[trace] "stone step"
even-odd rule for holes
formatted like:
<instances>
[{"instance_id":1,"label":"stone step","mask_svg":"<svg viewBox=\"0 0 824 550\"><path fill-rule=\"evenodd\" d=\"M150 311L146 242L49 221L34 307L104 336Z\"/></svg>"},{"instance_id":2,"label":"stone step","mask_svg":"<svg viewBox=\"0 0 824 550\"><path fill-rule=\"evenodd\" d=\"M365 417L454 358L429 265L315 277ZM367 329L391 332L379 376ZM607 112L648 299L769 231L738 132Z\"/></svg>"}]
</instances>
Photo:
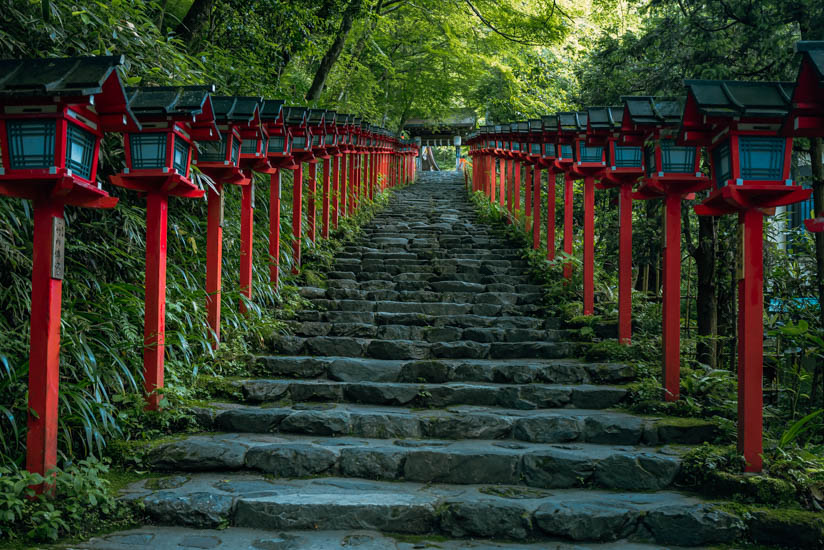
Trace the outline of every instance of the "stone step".
<instances>
[{"instance_id":1,"label":"stone step","mask_svg":"<svg viewBox=\"0 0 824 550\"><path fill-rule=\"evenodd\" d=\"M485 316L517 316L519 312L524 315L537 315L541 313L541 306L533 303L513 304L487 303L493 301L504 301L494 293L487 293L483 299L487 301L477 303L441 302L385 301L378 301L354 299L342 299L338 300L322 299L312 300L313 307L326 311L344 311L394 313L406 313L450 316L471 314Z\"/></svg>"},{"instance_id":2,"label":"stone step","mask_svg":"<svg viewBox=\"0 0 824 550\"><path fill-rule=\"evenodd\" d=\"M470 382L512 384L542 383L547 384L624 384L634 379L635 371L630 365L619 363L592 363L571 359L509 359L487 360L462 359L454 360L387 360L340 357L286 356L261 356L256 358L256 370L267 375L286 378L320 378L350 382L394 382L417 383Z\"/></svg>"},{"instance_id":3,"label":"stone step","mask_svg":"<svg viewBox=\"0 0 824 550\"><path fill-rule=\"evenodd\" d=\"M538 293L492 292L485 291L485 285L477 285L484 290L473 292L449 292L430 290L400 291L387 289L381 290L364 290L348 288L334 288L322 289L310 287L304 287L300 292L302 296L313 301L320 300L336 301L341 300L359 300L371 302L390 301L429 303L491 304L496 305L523 305L532 306L540 304L542 300L542 294ZM327 307L329 302L317 302Z\"/></svg>"},{"instance_id":4,"label":"stone step","mask_svg":"<svg viewBox=\"0 0 824 550\"><path fill-rule=\"evenodd\" d=\"M713 440L717 434L716 426L706 421L686 421L680 419L641 417L613 411L574 409L548 409L528 411L513 409L466 406L453 406L446 410L412 410L396 407L343 404L317 406L297 405L290 407L256 407L231 403L213 403L211 407L197 408L197 418L204 429L224 432L263 433L283 432L304 435L338 435L375 438L494 439L509 439L534 443L568 443L573 442L616 445L694 444Z\"/></svg>"},{"instance_id":5,"label":"stone step","mask_svg":"<svg viewBox=\"0 0 824 550\"><path fill-rule=\"evenodd\" d=\"M380 280L395 281L424 281L428 283L455 279L455 275L451 274L436 275L432 274L408 274L394 275L383 272L371 272L355 273L351 271L330 271L326 273L328 279L346 279L360 281ZM482 284L493 284L498 283L515 285L532 283L527 275L504 275L500 274L490 275L475 273L461 273L460 281Z\"/></svg>"},{"instance_id":6,"label":"stone step","mask_svg":"<svg viewBox=\"0 0 824 550\"><path fill-rule=\"evenodd\" d=\"M274 403L286 400L293 402L345 402L375 405L405 406L423 408L442 408L460 405L492 406L525 410L566 407L589 409L603 409L616 406L628 396L628 390L622 387L601 385L571 385L470 383L452 382L440 384L385 382L344 382L320 380L251 379L234 382L241 388L245 400L251 403Z\"/></svg>"},{"instance_id":7,"label":"stone step","mask_svg":"<svg viewBox=\"0 0 824 550\"><path fill-rule=\"evenodd\" d=\"M742 535L745 527L741 519L715 505L674 492L634 493L571 489L550 491L498 484L477 486L388 482L335 478L292 480L272 480L260 475L219 473L172 477L158 480L143 480L129 486L122 498L143 503L147 514L158 524L201 528L248 527L273 531L294 530L339 530L362 529L426 536L437 534L458 538L478 537L512 541L541 540L560 537L577 541L608 541L622 539L649 541L662 545L697 546L731 542Z\"/></svg>"},{"instance_id":8,"label":"stone step","mask_svg":"<svg viewBox=\"0 0 824 550\"><path fill-rule=\"evenodd\" d=\"M326 285L326 289L347 289L363 291L380 290L392 290L400 292L411 291L427 291L459 295L492 292L517 293L542 295L542 289L539 285L523 284L514 285L503 283L492 283L488 284L474 283L456 280L422 281L413 288L407 289L394 280L386 280L374 279L366 281L360 281L353 279L330 279ZM310 294L317 294L317 290L306 290ZM315 287L302 287L302 292L307 288L317 288Z\"/></svg>"},{"instance_id":9,"label":"stone step","mask_svg":"<svg viewBox=\"0 0 824 550\"><path fill-rule=\"evenodd\" d=\"M351 324L397 325L430 327L485 328L498 328L502 329L517 328L538 330L543 329L558 329L560 325L559 319L552 318L546 319L535 317L507 315L494 316L470 314L462 315L430 315L419 313L400 313L345 311L326 311L305 310L298 312L296 317L299 322L321 322Z\"/></svg>"},{"instance_id":10,"label":"stone step","mask_svg":"<svg viewBox=\"0 0 824 550\"><path fill-rule=\"evenodd\" d=\"M269 348L272 352L290 355L301 355L363 357L382 359L465 359L540 358L551 359L573 357L582 352L588 344L559 341L494 342L488 343L473 341L424 342L412 340L374 339L330 336L305 337L286 335L276 335L269 340Z\"/></svg>"},{"instance_id":11,"label":"stone step","mask_svg":"<svg viewBox=\"0 0 824 550\"><path fill-rule=\"evenodd\" d=\"M553 550L660 550L660 546L629 542L625 540L612 543L577 544L559 539L547 540L540 543L509 543L477 539L467 540L453 539L449 540L440 535L432 536L391 535L363 529L331 531L310 530L306 531L290 530L273 533L265 530L234 527L223 529L200 529L180 527L149 526L102 535L85 542L71 544L66 550L133 550L150 547L154 550L206 549L217 550L328 550L339 549L362 550L410 550L424 548L447 550L546 550L549 543Z\"/></svg>"},{"instance_id":12,"label":"stone step","mask_svg":"<svg viewBox=\"0 0 824 550\"><path fill-rule=\"evenodd\" d=\"M672 484L680 469L680 458L677 452L666 447L660 449L647 447L577 444L557 445L504 441L474 440L460 441L438 440L396 440L317 436L229 433L214 435L195 435L152 447L146 459L149 466L155 470L185 472L254 470L280 478L296 478L333 475L350 478L378 479L384 481L413 481L427 483L520 485L546 489L593 487L616 490L645 491L662 490Z\"/></svg>"},{"instance_id":13,"label":"stone step","mask_svg":"<svg viewBox=\"0 0 824 550\"><path fill-rule=\"evenodd\" d=\"M475 328L463 329L456 327L426 327L411 325L379 325L360 323L326 323L293 321L286 324L294 336L307 337L326 336L400 340L418 340L429 343L454 341L499 342L555 341L567 339L575 333L558 330L544 330L513 328L506 329L494 328Z\"/></svg>"}]
</instances>

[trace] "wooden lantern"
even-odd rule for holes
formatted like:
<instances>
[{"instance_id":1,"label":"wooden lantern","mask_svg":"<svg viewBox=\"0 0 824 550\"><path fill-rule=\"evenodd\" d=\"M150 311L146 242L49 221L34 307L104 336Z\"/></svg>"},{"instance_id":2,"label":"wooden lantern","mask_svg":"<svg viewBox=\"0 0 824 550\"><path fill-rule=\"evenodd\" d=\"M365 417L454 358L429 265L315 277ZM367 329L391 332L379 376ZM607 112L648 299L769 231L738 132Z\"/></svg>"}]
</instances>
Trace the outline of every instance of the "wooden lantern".
<instances>
[{"instance_id":1,"label":"wooden lantern","mask_svg":"<svg viewBox=\"0 0 824 550\"><path fill-rule=\"evenodd\" d=\"M260 112L261 122L265 127L268 136L267 149L267 162L271 166L270 177L269 226L269 262L270 282L276 286L279 282L280 232L281 202L281 177L283 169L294 169L295 161L291 153L291 135L288 128L285 124L283 100L264 99Z\"/></svg>"},{"instance_id":2,"label":"wooden lantern","mask_svg":"<svg viewBox=\"0 0 824 550\"><path fill-rule=\"evenodd\" d=\"M148 410L158 410L161 397L159 391L164 382L165 326L168 196L201 198L205 192L190 180L190 167L194 140L204 141L220 139L210 95L214 90L213 86L195 86L191 87L159 87L127 88L130 108L141 124L141 130L124 133L125 167L122 173L110 177L111 184L145 193L147 202L146 219L146 259L143 370Z\"/></svg>"},{"instance_id":3,"label":"wooden lantern","mask_svg":"<svg viewBox=\"0 0 824 550\"><path fill-rule=\"evenodd\" d=\"M618 316L618 338L620 343L627 345L631 343L632 258L632 190L638 179L643 176L643 148L639 145L620 145L619 140L624 111L622 107L591 107L588 111L587 139L590 144L604 147L605 167L599 173L600 179L597 186L602 189L617 188L619 192L619 253L618 276L619 283Z\"/></svg>"},{"instance_id":4,"label":"wooden lantern","mask_svg":"<svg viewBox=\"0 0 824 550\"><path fill-rule=\"evenodd\" d=\"M297 274L300 268L301 260L302 232L303 175L303 163L315 160L312 151L312 136L311 131L307 125L307 108L293 106L284 108L285 123L291 136L292 155L295 160L293 175L293 197L292 212L293 246L293 273Z\"/></svg>"},{"instance_id":5,"label":"wooden lantern","mask_svg":"<svg viewBox=\"0 0 824 550\"><path fill-rule=\"evenodd\" d=\"M31 324L27 420L26 467L29 472L45 475L56 466L58 416L60 333L66 228L64 217L64 205L94 208L112 208L118 202L101 188L96 177L101 139L105 131L137 130L141 127L129 110L126 96L116 68L124 63L123 57L102 57L0 60L0 147L2 154L0 168L0 195L33 201L34 232L31 307Z\"/></svg>"},{"instance_id":6,"label":"wooden lantern","mask_svg":"<svg viewBox=\"0 0 824 550\"><path fill-rule=\"evenodd\" d=\"M794 84L788 83L686 80L688 95L679 136L682 142L708 148L711 160L714 188L708 197L694 209L700 215L720 215L737 212L739 221L738 320L738 447L747 462L746 471L758 472L762 469L763 392L763 215L774 213L774 208L807 199L811 191L793 183L790 174L791 166L792 138L779 135L780 127L790 110Z\"/></svg>"},{"instance_id":7,"label":"wooden lantern","mask_svg":"<svg viewBox=\"0 0 824 550\"><path fill-rule=\"evenodd\" d=\"M695 192L709 187L710 179L700 172L701 150L696 146L678 144L676 140L682 114L683 101L679 99L644 96L623 97L624 107L621 135L622 145L645 145L645 174L638 190L632 196L636 199L664 199L664 229L662 329L663 364L665 399L671 401L678 400L680 393L680 321L681 295L680 291L681 241L681 200Z\"/></svg>"}]
</instances>

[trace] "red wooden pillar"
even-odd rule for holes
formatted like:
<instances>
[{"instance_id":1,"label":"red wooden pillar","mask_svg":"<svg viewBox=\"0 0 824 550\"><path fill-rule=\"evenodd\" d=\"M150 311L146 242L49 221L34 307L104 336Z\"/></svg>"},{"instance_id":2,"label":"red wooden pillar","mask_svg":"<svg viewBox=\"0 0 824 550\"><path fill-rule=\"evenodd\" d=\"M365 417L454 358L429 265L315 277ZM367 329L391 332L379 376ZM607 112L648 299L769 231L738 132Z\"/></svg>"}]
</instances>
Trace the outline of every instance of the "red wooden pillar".
<instances>
[{"instance_id":1,"label":"red wooden pillar","mask_svg":"<svg viewBox=\"0 0 824 550\"><path fill-rule=\"evenodd\" d=\"M307 199L308 238L311 242L315 242L316 238L316 202L317 180L317 161L309 162L309 191Z\"/></svg>"},{"instance_id":2,"label":"red wooden pillar","mask_svg":"<svg viewBox=\"0 0 824 550\"><path fill-rule=\"evenodd\" d=\"M739 231L742 236L740 243L740 263L738 277L739 316L738 321L738 352L739 356L738 373L738 449L746 461L746 471L757 472L762 470L763 394L762 382L763 376L763 214L757 210L749 209L739 213Z\"/></svg>"},{"instance_id":3,"label":"red wooden pillar","mask_svg":"<svg viewBox=\"0 0 824 550\"><path fill-rule=\"evenodd\" d=\"M547 177L548 182L547 195L547 260L555 260L555 226L556 204L556 188L557 182L556 173L549 167Z\"/></svg>"},{"instance_id":4,"label":"red wooden pillar","mask_svg":"<svg viewBox=\"0 0 824 550\"><path fill-rule=\"evenodd\" d=\"M499 188L499 202L500 206L504 206L507 195L507 177L508 161L506 158L502 158L499 162L500 177Z\"/></svg>"},{"instance_id":5,"label":"red wooden pillar","mask_svg":"<svg viewBox=\"0 0 824 550\"><path fill-rule=\"evenodd\" d=\"M663 339L662 343L665 397L666 401L676 401L679 397L680 389L680 269L681 195L674 193L665 195L663 270L663 294L662 311Z\"/></svg>"},{"instance_id":6,"label":"red wooden pillar","mask_svg":"<svg viewBox=\"0 0 824 550\"><path fill-rule=\"evenodd\" d=\"M631 344L631 334L632 284L631 280L632 272L632 186L628 184L622 184L619 188L619 270L618 277L619 281L618 314L618 328L619 342L626 345Z\"/></svg>"},{"instance_id":7,"label":"red wooden pillar","mask_svg":"<svg viewBox=\"0 0 824 550\"><path fill-rule=\"evenodd\" d=\"M351 216L354 212L355 196L354 198L355 190L355 175L356 171L355 166L358 155L355 153L350 153L349 158L349 175L347 189L348 200L347 215Z\"/></svg>"},{"instance_id":8,"label":"red wooden pillar","mask_svg":"<svg viewBox=\"0 0 824 550\"><path fill-rule=\"evenodd\" d=\"M292 224L293 228L293 273L297 274L300 270L302 230L302 209L303 195L302 191L303 183L303 163L298 160L294 169L293 192Z\"/></svg>"},{"instance_id":9,"label":"red wooden pillar","mask_svg":"<svg viewBox=\"0 0 824 550\"><path fill-rule=\"evenodd\" d=\"M571 256L573 252L573 199L574 181L572 175L568 172L564 172L564 241L563 245L564 253ZM563 276L567 279L571 279L572 275L572 262L565 262L563 270Z\"/></svg>"},{"instance_id":10,"label":"red wooden pillar","mask_svg":"<svg viewBox=\"0 0 824 550\"><path fill-rule=\"evenodd\" d=\"M520 210L521 186L521 163L517 160L513 160L513 193L514 197L512 213L517 217L517 215Z\"/></svg>"},{"instance_id":11,"label":"red wooden pillar","mask_svg":"<svg viewBox=\"0 0 824 550\"><path fill-rule=\"evenodd\" d=\"M592 315L594 311L594 177L590 176L584 177L584 243L583 266L583 311L584 315Z\"/></svg>"},{"instance_id":12,"label":"red wooden pillar","mask_svg":"<svg viewBox=\"0 0 824 550\"><path fill-rule=\"evenodd\" d=\"M58 417L60 328L62 299L62 274L53 270L53 257L62 257L65 235L63 203L50 199L34 200L34 229L31 309L28 415L27 419L26 468L29 472L44 475L56 466Z\"/></svg>"},{"instance_id":13,"label":"red wooden pillar","mask_svg":"<svg viewBox=\"0 0 824 550\"><path fill-rule=\"evenodd\" d=\"M540 247L540 239L541 233L540 229L541 217L540 199L541 195L541 168L537 165L535 165L533 173L533 199L532 203L533 209L533 225L532 229L533 237L533 249L537 251Z\"/></svg>"},{"instance_id":14,"label":"red wooden pillar","mask_svg":"<svg viewBox=\"0 0 824 550\"><path fill-rule=\"evenodd\" d=\"M248 301L252 296L253 239L254 207L254 183L253 178L248 184L241 187L241 227L240 236L241 240L240 261L240 292L241 296L239 305L241 313L245 313L247 308L243 298L245 296Z\"/></svg>"},{"instance_id":15,"label":"red wooden pillar","mask_svg":"<svg viewBox=\"0 0 824 550\"><path fill-rule=\"evenodd\" d=\"M329 238L330 220L330 180L331 176L330 171L330 166L333 158L324 159L323 176L323 188L322 211L322 238L327 239Z\"/></svg>"},{"instance_id":16,"label":"red wooden pillar","mask_svg":"<svg viewBox=\"0 0 824 550\"><path fill-rule=\"evenodd\" d=\"M166 193L148 192L147 197L146 235L145 313L144 324L144 387L147 397L146 410L157 410L162 396L156 391L164 386L165 321L166 286L167 244L168 198Z\"/></svg>"},{"instance_id":17,"label":"red wooden pillar","mask_svg":"<svg viewBox=\"0 0 824 550\"><path fill-rule=\"evenodd\" d=\"M332 160L332 196L331 223L333 228L337 229L339 221L340 195L342 189L340 183L340 176L341 160L346 156L335 156Z\"/></svg>"},{"instance_id":18,"label":"red wooden pillar","mask_svg":"<svg viewBox=\"0 0 824 550\"><path fill-rule=\"evenodd\" d=\"M532 196L532 185L533 181L532 171L533 169L531 165L524 165L524 193L525 197L524 214L524 230L529 231L528 222L528 217L530 217L532 213L532 206L531 202Z\"/></svg>"},{"instance_id":19,"label":"red wooden pillar","mask_svg":"<svg viewBox=\"0 0 824 550\"><path fill-rule=\"evenodd\" d=\"M213 334L212 349L217 349L220 339L221 299L222 244L223 221L224 211L223 183L215 182L213 187L209 188L207 196L208 211L207 218L207 270L206 281L207 303L207 318Z\"/></svg>"},{"instance_id":20,"label":"red wooden pillar","mask_svg":"<svg viewBox=\"0 0 824 550\"><path fill-rule=\"evenodd\" d=\"M280 196L281 174L281 170L276 168L270 177L270 215L269 220L270 224L269 253L270 258L269 260L270 280L277 288L279 277L280 234L281 200Z\"/></svg>"}]
</instances>

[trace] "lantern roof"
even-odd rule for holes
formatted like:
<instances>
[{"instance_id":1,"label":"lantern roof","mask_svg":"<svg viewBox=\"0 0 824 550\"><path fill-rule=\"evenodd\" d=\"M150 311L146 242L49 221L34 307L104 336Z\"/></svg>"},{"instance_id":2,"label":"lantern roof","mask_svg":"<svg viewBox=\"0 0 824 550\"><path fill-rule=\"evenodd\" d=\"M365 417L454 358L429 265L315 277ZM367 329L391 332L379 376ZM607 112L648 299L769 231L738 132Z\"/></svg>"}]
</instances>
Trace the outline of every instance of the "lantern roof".
<instances>
[{"instance_id":1,"label":"lantern roof","mask_svg":"<svg viewBox=\"0 0 824 550\"><path fill-rule=\"evenodd\" d=\"M684 99L671 97L635 96L622 96L621 99L624 103L624 113L622 117L622 131L634 131L640 126L677 126L681 120L683 109Z\"/></svg>"},{"instance_id":2,"label":"lantern roof","mask_svg":"<svg viewBox=\"0 0 824 550\"><path fill-rule=\"evenodd\" d=\"M260 116L262 120L269 122L283 122L284 107L283 109L284 100L264 99L260 111Z\"/></svg>"},{"instance_id":3,"label":"lantern roof","mask_svg":"<svg viewBox=\"0 0 824 550\"><path fill-rule=\"evenodd\" d=\"M498 133L503 133L505 132L504 127L504 125L495 125L495 132ZM508 124L507 126L507 131L508 129Z\"/></svg>"},{"instance_id":4,"label":"lantern roof","mask_svg":"<svg viewBox=\"0 0 824 550\"><path fill-rule=\"evenodd\" d=\"M335 111L327 110L325 113L324 119L324 123L328 125L332 125L336 124L337 116L338 116L336 112Z\"/></svg>"},{"instance_id":5,"label":"lantern roof","mask_svg":"<svg viewBox=\"0 0 824 550\"><path fill-rule=\"evenodd\" d=\"M544 115L541 117L544 131L548 131L557 132L559 123L558 118L558 115Z\"/></svg>"},{"instance_id":6,"label":"lantern roof","mask_svg":"<svg viewBox=\"0 0 824 550\"><path fill-rule=\"evenodd\" d=\"M528 122L530 132L535 133L542 132L543 128L542 119L530 119Z\"/></svg>"},{"instance_id":7,"label":"lantern roof","mask_svg":"<svg viewBox=\"0 0 824 550\"><path fill-rule=\"evenodd\" d=\"M220 132L216 125L215 114L210 93L214 92L214 85L197 86L130 87L125 89L131 111L139 120L145 121L158 118L185 121L191 121L191 127L197 130L197 140L220 139Z\"/></svg>"},{"instance_id":8,"label":"lantern roof","mask_svg":"<svg viewBox=\"0 0 824 550\"><path fill-rule=\"evenodd\" d=\"M257 122L259 125L260 109L263 103L263 98L256 96L212 96L212 101L214 106L216 118L222 121L229 121L253 125Z\"/></svg>"},{"instance_id":9,"label":"lantern roof","mask_svg":"<svg viewBox=\"0 0 824 550\"><path fill-rule=\"evenodd\" d=\"M514 125L519 133L527 133L529 130L529 122L527 121L521 121L514 123Z\"/></svg>"},{"instance_id":10,"label":"lantern roof","mask_svg":"<svg viewBox=\"0 0 824 550\"><path fill-rule=\"evenodd\" d=\"M562 132L570 132L585 131L587 127L588 115L586 112L560 112L557 114L561 133Z\"/></svg>"},{"instance_id":11,"label":"lantern roof","mask_svg":"<svg viewBox=\"0 0 824 550\"><path fill-rule=\"evenodd\" d=\"M23 102L45 98L61 97L79 104L94 104L96 111L101 117L102 130L140 129L140 125L129 108L125 90L115 68L124 64L124 56L91 56L84 57L0 60L0 102Z\"/></svg>"},{"instance_id":12,"label":"lantern roof","mask_svg":"<svg viewBox=\"0 0 824 550\"><path fill-rule=\"evenodd\" d=\"M320 125L324 123L324 118L326 111L323 109L308 109L307 113L306 122L314 126Z\"/></svg>"},{"instance_id":13,"label":"lantern roof","mask_svg":"<svg viewBox=\"0 0 824 550\"><path fill-rule=\"evenodd\" d=\"M620 130L623 116L623 106L619 107L592 107L588 108L588 130L600 131Z\"/></svg>"},{"instance_id":14,"label":"lantern roof","mask_svg":"<svg viewBox=\"0 0 824 550\"><path fill-rule=\"evenodd\" d=\"M285 124L292 126L303 126L306 121L307 109L303 107L291 106L289 107L284 107L284 114Z\"/></svg>"},{"instance_id":15,"label":"lantern roof","mask_svg":"<svg viewBox=\"0 0 824 550\"><path fill-rule=\"evenodd\" d=\"M809 61L812 67L815 71L821 84L824 84L824 41L798 41L795 46L796 52L801 53L805 60Z\"/></svg>"},{"instance_id":16,"label":"lantern roof","mask_svg":"<svg viewBox=\"0 0 824 550\"><path fill-rule=\"evenodd\" d=\"M349 114L345 114L337 113L335 121L337 125L348 125L350 120L353 116Z\"/></svg>"},{"instance_id":17,"label":"lantern roof","mask_svg":"<svg viewBox=\"0 0 824 550\"><path fill-rule=\"evenodd\" d=\"M694 109L701 115L709 117L763 118L784 117L788 113L795 84L784 82L761 82L710 80L686 80L684 83L688 91L688 95L684 118L685 122L695 114Z\"/></svg>"}]
</instances>

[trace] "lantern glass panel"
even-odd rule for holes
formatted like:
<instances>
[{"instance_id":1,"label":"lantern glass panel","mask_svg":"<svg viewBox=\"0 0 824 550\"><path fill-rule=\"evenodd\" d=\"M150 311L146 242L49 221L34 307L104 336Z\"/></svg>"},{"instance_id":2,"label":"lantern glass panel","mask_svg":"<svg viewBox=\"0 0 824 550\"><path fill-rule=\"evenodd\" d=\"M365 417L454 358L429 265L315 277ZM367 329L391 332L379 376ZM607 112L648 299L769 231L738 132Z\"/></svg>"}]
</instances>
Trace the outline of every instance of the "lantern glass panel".
<instances>
[{"instance_id":1,"label":"lantern glass panel","mask_svg":"<svg viewBox=\"0 0 824 550\"><path fill-rule=\"evenodd\" d=\"M129 139L132 169L158 169L166 167L166 157L167 135L164 131L154 133L134 133L129 135Z\"/></svg>"},{"instance_id":2,"label":"lantern glass panel","mask_svg":"<svg viewBox=\"0 0 824 550\"><path fill-rule=\"evenodd\" d=\"M511 150L516 152L519 151L520 151L520 143L518 142L512 142L511 145Z\"/></svg>"},{"instance_id":3,"label":"lantern glass panel","mask_svg":"<svg viewBox=\"0 0 824 550\"><path fill-rule=\"evenodd\" d=\"M335 143L335 134L327 134L325 137L325 144L328 145L334 145Z\"/></svg>"},{"instance_id":4,"label":"lantern glass panel","mask_svg":"<svg viewBox=\"0 0 824 550\"><path fill-rule=\"evenodd\" d=\"M715 182L717 187L725 187L732 176L731 168L730 147L729 139L725 141L713 149L712 156Z\"/></svg>"},{"instance_id":5,"label":"lantern glass panel","mask_svg":"<svg viewBox=\"0 0 824 550\"><path fill-rule=\"evenodd\" d=\"M70 122L67 126L66 161L66 166L75 173L87 180L91 179L95 148L96 138L92 133Z\"/></svg>"},{"instance_id":6,"label":"lantern glass panel","mask_svg":"<svg viewBox=\"0 0 824 550\"><path fill-rule=\"evenodd\" d=\"M559 144L557 147L557 156L562 159L571 159L573 155L572 144Z\"/></svg>"},{"instance_id":7,"label":"lantern glass panel","mask_svg":"<svg viewBox=\"0 0 824 550\"><path fill-rule=\"evenodd\" d=\"M55 144L56 122L53 118L44 120L10 120L6 122L7 137L11 164L11 169L22 169L47 168L55 166Z\"/></svg>"},{"instance_id":8,"label":"lantern glass panel","mask_svg":"<svg viewBox=\"0 0 824 550\"><path fill-rule=\"evenodd\" d=\"M739 136L739 151L741 179L746 180L755 180L774 181L781 180L783 175L783 166L786 140L778 137L752 136Z\"/></svg>"},{"instance_id":9,"label":"lantern glass panel","mask_svg":"<svg viewBox=\"0 0 824 550\"><path fill-rule=\"evenodd\" d=\"M233 139L232 144L232 155L230 160L233 165L237 165L238 164L240 149L240 144L237 139Z\"/></svg>"},{"instance_id":10,"label":"lantern glass panel","mask_svg":"<svg viewBox=\"0 0 824 550\"><path fill-rule=\"evenodd\" d=\"M268 147L267 151L270 153L284 153L286 152L284 148L285 144L285 138L281 136L274 136L269 139L268 143Z\"/></svg>"},{"instance_id":11,"label":"lantern glass panel","mask_svg":"<svg viewBox=\"0 0 824 550\"><path fill-rule=\"evenodd\" d=\"M306 136L294 136L292 140L293 149L298 150L302 150L306 148Z\"/></svg>"},{"instance_id":12,"label":"lantern glass panel","mask_svg":"<svg viewBox=\"0 0 824 550\"><path fill-rule=\"evenodd\" d=\"M503 142L499 140L498 142L497 140L497 149L503 149Z\"/></svg>"},{"instance_id":13,"label":"lantern glass panel","mask_svg":"<svg viewBox=\"0 0 824 550\"><path fill-rule=\"evenodd\" d=\"M531 154L533 155L540 156L542 153L541 148L542 150L542 148L541 144L537 143L532 143L531 146Z\"/></svg>"},{"instance_id":14,"label":"lantern glass panel","mask_svg":"<svg viewBox=\"0 0 824 550\"><path fill-rule=\"evenodd\" d=\"M662 171L666 173L695 173L695 162L696 148L691 146L678 146L671 140L661 140L662 167Z\"/></svg>"},{"instance_id":15,"label":"lantern glass panel","mask_svg":"<svg viewBox=\"0 0 824 550\"><path fill-rule=\"evenodd\" d=\"M241 148L241 153L255 155L260 151L259 147L261 143L261 139L247 139L242 141Z\"/></svg>"},{"instance_id":16,"label":"lantern glass panel","mask_svg":"<svg viewBox=\"0 0 824 550\"><path fill-rule=\"evenodd\" d=\"M614 146L615 156L612 166L624 168L640 168L642 165L642 161L643 153L641 147L633 146L618 146Z\"/></svg>"},{"instance_id":17,"label":"lantern glass panel","mask_svg":"<svg viewBox=\"0 0 824 550\"><path fill-rule=\"evenodd\" d=\"M546 158L554 158L555 154L555 144L551 143L545 143L543 147L544 147L544 151L543 156Z\"/></svg>"},{"instance_id":18,"label":"lantern glass panel","mask_svg":"<svg viewBox=\"0 0 824 550\"><path fill-rule=\"evenodd\" d=\"M199 142L198 162L224 162L226 157L226 143L229 138L228 136L224 136L220 141L213 141Z\"/></svg>"},{"instance_id":19,"label":"lantern glass panel","mask_svg":"<svg viewBox=\"0 0 824 550\"><path fill-rule=\"evenodd\" d=\"M657 173L657 168L655 152L655 147L652 145L647 145L644 152L645 158L646 173L648 176Z\"/></svg>"},{"instance_id":20,"label":"lantern glass panel","mask_svg":"<svg viewBox=\"0 0 824 550\"><path fill-rule=\"evenodd\" d=\"M602 163L603 147L601 146L587 146L583 141L579 141L578 154L578 162L587 163Z\"/></svg>"},{"instance_id":21,"label":"lantern glass panel","mask_svg":"<svg viewBox=\"0 0 824 550\"><path fill-rule=\"evenodd\" d=\"M184 176L188 174L190 145L186 141L181 138L176 136L174 139L174 157L173 166L176 171Z\"/></svg>"}]
</instances>

